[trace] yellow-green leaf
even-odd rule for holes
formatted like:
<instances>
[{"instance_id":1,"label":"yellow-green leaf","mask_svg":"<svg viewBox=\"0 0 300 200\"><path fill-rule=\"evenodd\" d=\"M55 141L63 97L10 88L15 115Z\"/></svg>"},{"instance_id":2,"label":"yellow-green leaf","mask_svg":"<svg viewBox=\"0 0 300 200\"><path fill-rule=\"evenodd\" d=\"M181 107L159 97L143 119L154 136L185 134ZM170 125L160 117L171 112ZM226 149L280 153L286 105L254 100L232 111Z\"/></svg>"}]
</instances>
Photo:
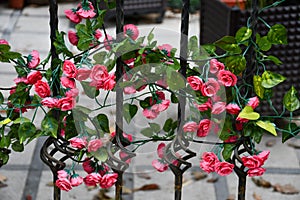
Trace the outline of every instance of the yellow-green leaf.
<instances>
[{"instance_id":1,"label":"yellow-green leaf","mask_svg":"<svg viewBox=\"0 0 300 200\"><path fill-rule=\"evenodd\" d=\"M1 121L0 120L0 125L5 125L11 122L12 120L8 118L5 119Z\"/></svg>"},{"instance_id":2,"label":"yellow-green leaf","mask_svg":"<svg viewBox=\"0 0 300 200\"><path fill-rule=\"evenodd\" d=\"M256 126L257 125L265 130L269 132L275 136L277 136L277 133L275 128L275 124L272 123L268 121L262 121L260 120L256 122Z\"/></svg>"},{"instance_id":3,"label":"yellow-green leaf","mask_svg":"<svg viewBox=\"0 0 300 200\"><path fill-rule=\"evenodd\" d=\"M250 106L245 106L241 112L239 113L238 117L241 118L251 120L255 120L259 119L260 115L259 113L253 111L253 108Z\"/></svg>"}]
</instances>

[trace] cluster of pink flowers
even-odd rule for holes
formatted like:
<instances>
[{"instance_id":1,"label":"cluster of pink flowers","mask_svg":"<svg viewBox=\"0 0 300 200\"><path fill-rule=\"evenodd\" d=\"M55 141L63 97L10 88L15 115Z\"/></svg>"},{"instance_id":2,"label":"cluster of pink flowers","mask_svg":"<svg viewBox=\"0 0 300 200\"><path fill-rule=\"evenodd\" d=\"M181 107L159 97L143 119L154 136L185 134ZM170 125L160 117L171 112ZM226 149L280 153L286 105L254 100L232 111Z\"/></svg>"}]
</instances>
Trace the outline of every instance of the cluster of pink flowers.
<instances>
[{"instance_id":1,"label":"cluster of pink flowers","mask_svg":"<svg viewBox=\"0 0 300 200\"><path fill-rule=\"evenodd\" d=\"M220 175L223 176L230 175L228 174L232 173L234 166L233 164L227 162L223 162L219 161L218 157L212 152L204 152L202 155L202 159L200 162L200 168L206 172L208 173L215 172Z\"/></svg>"},{"instance_id":2,"label":"cluster of pink flowers","mask_svg":"<svg viewBox=\"0 0 300 200\"><path fill-rule=\"evenodd\" d=\"M87 151L90 152L95 152L103 146L103 143L101 139L92 139L88 141L86 137L79 138L81 137L74 137L69 140L71 146L75 148L80 149L87 148Z\"/></svg>"},{"instance_id":3,"label":"cluster of pink flowers","mask_svg":"<svg viewBox=\"0 0 300 200\"><path fill-rule=\"evenodd\" d=\"M73 173L72 176L69 171L63 170L59 170L57 173L58 178L55 183L57 187L61 189L61 190L68 191L72 189L72 187L76 187L82 184L83 182L83 178L77 174Z\"/></svg>"},{"instance_id":4,"label":"cluster of pink flowers","mask_svg":"<svg viewBox=\"0 0 300 200\"><path fill-rule=\"evenodd\" d=\"M149 102L150 106L146 108L144 108L143 113L144 116L149 119L153 119L157 118L160 113L161 112L165 111L169 106L170 104L170 100L166 99L165 100L165 96L163 92L156 92L155 96L157 97L154 100L153 97L150 97L150 101Z\"/></svg>"},{"instance_id":5,"label":"cluster of pink flowers","mask_svg":"<svg viewBox=\"0 0 300 200\"><path fill-rule=\"evenodd\" d=\"M86 1L78 4L77 8L69 9L64 11L65 14L68 19L74 23L78 24L79 23L83 20L81 19L88 19L92 18L96 16L96 13L94 7L91 2L87 1Z\"/></svg>"},{"instance_id":6,"label":"cluster of pink flowers","mask_svg":"<svg viewBox=\"0 0 300 200\"><path fill-rule=\"evenodd\" d=\"M167 170L168 170L168 168L169 164L163 159L164 157L164 153L166 145L165 143L160 143L157 148L157 154L159 158L160 159L156 159L152 161L152 166L159 172L163 172ZM173 165L177 165L178 163L178 161L177 160L173 160L172 163Z\"/></svg>"},{"instance_id":7,"label":"cluster of pink flowers","mask_svg":"<svg viewBox=\"0 0 300 200\"><path fill-rule=\"evenodd\" d=\"M262 168L262 166L268 158L270 153L269 151L263 151L257 155L249 156L245 156L241 158L243 162L244 166L248 168L247 173L249 177L257 176L261 176L267 170L264 168Z\"/></svg>"}]
</instances>

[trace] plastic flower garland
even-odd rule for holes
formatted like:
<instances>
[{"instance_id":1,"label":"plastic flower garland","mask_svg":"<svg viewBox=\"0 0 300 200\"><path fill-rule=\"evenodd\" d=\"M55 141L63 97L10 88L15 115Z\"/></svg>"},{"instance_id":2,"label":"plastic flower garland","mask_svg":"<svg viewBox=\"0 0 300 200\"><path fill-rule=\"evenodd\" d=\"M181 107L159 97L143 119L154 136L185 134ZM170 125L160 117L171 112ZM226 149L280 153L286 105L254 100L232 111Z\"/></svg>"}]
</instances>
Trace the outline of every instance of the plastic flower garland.
<instances>
[{"instance_id":1,"label":"plastic flower garland","mask_svg":"<svg viewBox=\"0 0 300 200\"><path fill-rule=\"evenodd\" d=\"M114 40L112 36L108 35L103 27L103 18L105 11L100 10L89 1L83 0L77 7L65 11L66 17L76 24L76 31L72 30L68 31L67 38L80 52L76 54L72 53L65 43L66 32L57 32L55 44L58 56L49 68L49 57L41 61L38 51L33 50L27 57L11 51L8 41L0 40L0 61L13 63L18 75L14 81L16 86L1 89L10 91L6 100L0 92L0 104L6 115L0 117L0 155L1 165L8 163L9 148L15 151L23 151L25 145L34 139L43 136L61 137L68 141L69 146L76 149L75 160L80 163L87 174L83 177L75 172L73 164L70 168L58 171L58 178L55 184L61 189L67 191L83 183L89 186L99 186L106 189L114 185L118 176L106 162L108 158L107 144L113 142L115 134L110 128L109 118L101 110L113 106L115 103L108 103L108 96L114 93L116 87L120 87L125 94L123 115L126 123L130 124L137 114L141 114L148 122L140 132L147 139L138 140L133 135L123 132L123 141L126 146L133 146L133 152L146 143L156 141L172 141L176 135L178 124L176 120L169 118L164 122L162 127L153 121L167 111L172 104L177 104L179 95L185 96L190 111L182 126L182 130L189 141L202 143L201 139L213 133L223 142L214 144L221 149L215 152L204 152L201 157L200 168L208 173L215 172L222 176L230 174L234 168L234 163L231 163L231 156L237 142L242 137L248 137L259 143L263 134L268 132L276 136L278 130L283 131L283 141L295 136L299 128L292 122L284 129L280 129L271 121L274 116L262 116L255 110L263 99L270 102L272 88L285 80L283 76L265 70L264 61L273 61L276 65L280 59L263 55L263 47L259 40L263 37L257 37L258 63L261 65L254 76L250 88L254 90L253 96L249 97L248 84L243 80L246 64L245 53L251 40L251 28L244 27L239 30L235 37L227 36L213 44L203 46L207 53L202 55L196 37L191 37L188 46L188 56L192 60L187 67L187 78L182 77L178 72L180 65L175 55L176 51L170 44L157 44L151 31L147 37L139 37L139 29L133 24L125 25L121 41ZM244 154L241 159L249 176L261 176L265 171L263 165L269 155L269 151L258 151L253 148L251 154ZM178 165L177 159L183 155L173 155L171 161L164 159L168 153L165 143L160 143L157 149L158 159L152 160L152 166L160 172L167 170L169 165ZM294 87L284 96L284 107L291 113L299 108L300 104ZM271 27L266 40L271 44L282 44L284 29L279 24ZM117 57L121 57L123 66L123 79L118 83L114 72ZM96 109L80 105L81 94L80 87L86 96L95 102ZM38 109L45 114L40 128L36 127L35 122ZM126 153L121 151L118 157L129 164L131 162ZM219 56L215 53L216 47L223 49L225 53ZM33 117L27 118L25 113L33 109ZM59 120L55 119L53 112L60 111ZM243 54L241 46L245 47Z\"/></svg>"}]
</instances>

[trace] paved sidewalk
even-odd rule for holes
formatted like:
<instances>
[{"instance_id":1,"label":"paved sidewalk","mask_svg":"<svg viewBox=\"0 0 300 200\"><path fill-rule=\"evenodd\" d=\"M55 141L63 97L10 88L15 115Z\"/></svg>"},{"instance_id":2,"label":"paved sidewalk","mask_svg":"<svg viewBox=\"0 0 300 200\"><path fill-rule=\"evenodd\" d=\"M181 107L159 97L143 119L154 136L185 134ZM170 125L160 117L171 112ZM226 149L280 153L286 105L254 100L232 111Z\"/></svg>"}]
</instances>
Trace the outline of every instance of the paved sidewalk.
<instances>
[{"instance_id":1,"label":"paved sidewalk","mask_svg":"<svg viewBox=\"0 0 300 200\"><path fill-rule=\"evenodd\" d=\"M45 138L42 138L28 145L23 153L12 153L9 163L0 169L0 175L7 176L7 181L3 182L8 186L0 188L0 200L29 200L31 196L33 200L52 200L52 188L51 186L52 176L48 168L41 161L39 157L39 152ZM49 15L47 6L33 7L28 6L22 10L14 10L7 8L5 4L0 4L0 38L8 40L11 45L13 50L28 54L33 49L38 50L43 58L47 55L49 48ZM133 159L133 165L125 175L125 192L124 199L129 200L142 200L146 199L153 200L159 199L164 200L169 200L173 199L173 187L174 177L171 171L164 172L163 174L157 172L151 168L151 162L156 156L154 151L156 144L155 147L144 147L149 148L146 152L152 152L140 159ZM278 183L282 185L291 184L300 191L300 140L293 140L285 144L281 144L280 137L266 136L258 147L260 149L267 149L271 151L270 159L266 162L267 173L262 177L274 184ZM226 200L228 196L236 194L237 179L235 175L231 175L228 177L218 177L218 181L211 183L207 180L217 177L210 175L206 179L195 181L192 175L192 171L199 171L199 156L190 160L195 166L184 174L183 199L188 200L204 199L207 200ZM140 29L142 33L148 33L155 25L157 41L165 43L170 43L175 46L179 46L180 15L167 12L164 20L162 24L155 24L148 18L144 18L137 21ZM248 178L247 187L247 200L255 199L252 194L260 195L262 200L300 200L300 194L286 195L274 192L272 188L264 188L258 187ZM83 200L92 200L98 192L98 189L89 190L83 185L68 192L62 192L62 200L76 199ZM11 86L15 73L11 66L4 64L0 64L0 86ZM60 29L66 32L70 27L68 20L64 17L63 10L72 7L72 3L59 4L59 25ZM191 15L190 20L190 35L197 35L199 32L199 15ZM149 191L139 191L131 193L133 188L139 188L146 184L157 184L161 190ZM203 145L191 147L199 152L210 147ZM108 33L114 34L114 27L108 27ZM132 172L138 171L148 174L142 176ZM113 196L113 188L107 195ZM143 155L142 151L139 155Z\"/></svg>"}]
</instances>

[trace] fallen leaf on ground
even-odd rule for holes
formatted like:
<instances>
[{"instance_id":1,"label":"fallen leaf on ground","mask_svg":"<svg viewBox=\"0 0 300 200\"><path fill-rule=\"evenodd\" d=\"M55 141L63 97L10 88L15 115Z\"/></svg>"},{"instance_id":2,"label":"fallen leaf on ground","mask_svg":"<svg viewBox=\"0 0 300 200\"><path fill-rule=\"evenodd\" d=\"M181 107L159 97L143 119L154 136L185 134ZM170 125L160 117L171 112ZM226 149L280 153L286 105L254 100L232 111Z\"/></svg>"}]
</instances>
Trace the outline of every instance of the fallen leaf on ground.
<instances>
[{"instance_id":1,"label":"fallen leaf on ground","mask_svg":"<svg viewBox=\"0 0 300 200\"><path fill-rule=\"evenodd\" d=\"M123 186L122 189L122 193L125 194L129 194L133 193L132 189L131 189L127 187Z\"/></svg>"},{"instance_id":2,"label":"fallen leaf on ground","mask_svg":"<svg viewBox=\"0 0 300 200\"><path fill-rule=\"evenodd\" d=\"M53 185L55 184L51 181L52 182L48 182L47 181L46 186L51 187L55 186Z\"/></svg>"},{"instance_id":3,"label":"fallen leaf on ground","mask_svg":"<svg viewBox=\"0 0 300 200\"><path fill-rule=\"evenodd\" d=\"M272 147L276 144L276 140L274 139L270 140L269 140L264 144L268 147Z\"/></svg>"},{"instance_id":4,"label":"fallen leaf on ground","mask_svg":"<svg viewBox=\"0 0 300 200\"><path fill-rule=\"evenodd\" d=\"M300 149L300 145L295 143L288 143L288 146L292 147L296 149Z\"/></svg>"},{"instance_id":5,"label":"fallen leaf on ground","mask_svg":"<svg viewBox=\"0 0 300 200\"><path fill-rule=\"evenodd\" d=\"M100 189L98 193L95 195L94 194L93 200L112 200L112 198L105 194L107 191L108 190Z\"/></svg>"},{"instance_id":6,"label":"fallen leaf on ground","mask_svg":"<svg viewBox=\"0 0 300 200\"><path fill-rule=\"evenodd\" d=\"M268 188L272 187L271 183L268 181L267 181L264 179L260 177L261 178L256 178L258 179L254 178L250 179L255 183L256 186L261 187Z\"/></svg>"},{"instance_id":7,"label":"fallen leaf on ground","mask_svg":"<svg viewBox=\"0 0 300 200\"><path fill-rule=\"evenodd\" d=\"M0 182L0 188L7 187L8 185L2 182Z\"/></svg>"},{"instance_id":8,"label":"fallen leaf on ground","mask_svg":"<svg viewBox=\"0 0 300 200\"><path fill-rule=\"evenodd\" d=\"M203 172L192 172L192 174L193 180L198 181L206 178L207 176L207 174Z\"/></svg>"},{"instance_id":9,"label":"fallen leaf on ground","mask_svg":"<svg viewBox=\"0 0 300 200\"><path fill-rule=\"evenodd\" d=\"M214 183L218 181L218 177L214 177L209 179L206 181L209 183Z\"/></svg>"},{"instance_id":10,"label":"fallen leaf on ground","mask_svg":"<svg viewBox=\"0 0 300 200\"><path fill-rule=\"evenodd\" d=\"M235 200L235 195L231 194L227 197L227 199L225 200Z\"/></svg>"},{"instance_id":11,"label":"fallen leaf on ground","mask_svg":"<svg viewBox=\"0 0 300 200\"><path fill-rule=\"evenodd\" d=\"M254 200L262 200L261 196L257 194L254 192L253 195Z\"/></svg>"},{"instance_id":12,"label":"fallen leaf on ground","mask_svg":"<svg viewBox=\"0 0 300 200\"><path fill-rule=\"evenodd\" d=\"M144 173L137 173L137 175L140 179L141 178L148 180L152 178L148 175L150 174Z\"/></svg>"},{"instance_id":13,"label":"fallen leaf on ground","mask_svg":"<svg viewBox=\"0 0 300 200\"><path fill-rule=\"evenodd\" d=\"M0 182L4 182L7 181L7 177L3 175L0 174Z\"/></svg>"},{"instance_id":14,"label":"fallen leaf on ground","mask_svg":"<svg viewBox=\"0 0 300 200\"><path fill-rule=\"evenodd\" d=\"M299 193L299 189L298 191L295 187L290 184L283 185L277 184L273 185L273 187L275 192L279 192L283 194L297 194Z\"/></svg>"},{"instance_id":15,"label":"fallen leaf on ground","mask_svg":"<svg viewBox=\"0 0 300 200\"><path fill-rule=\"evenodd\" d=\"M133 189L133 191L147 191L154 190L158 190L161 188L156 184L148 184L144 185L142 187Z\"/></svg>"}]
</instances>

